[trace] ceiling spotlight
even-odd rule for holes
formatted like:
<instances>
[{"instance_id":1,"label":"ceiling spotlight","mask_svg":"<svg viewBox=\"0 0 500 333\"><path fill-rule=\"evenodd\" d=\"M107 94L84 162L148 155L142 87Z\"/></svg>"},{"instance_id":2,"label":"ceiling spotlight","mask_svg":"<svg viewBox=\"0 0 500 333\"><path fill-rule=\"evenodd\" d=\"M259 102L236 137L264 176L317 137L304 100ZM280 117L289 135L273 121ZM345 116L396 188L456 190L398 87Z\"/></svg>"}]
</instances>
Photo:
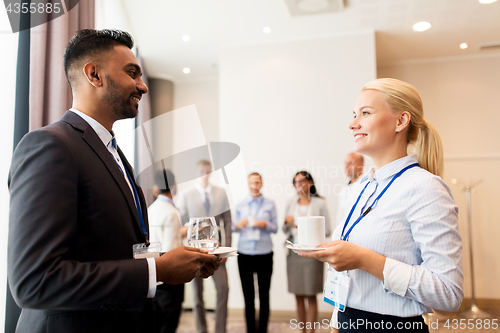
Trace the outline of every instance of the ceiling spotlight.
<instances>
[{"instance_id":1,"label":"ceiling spotlight","mask_svg":"<svg viewBox=\"0 0 500 333\"><path fill-rule=\"evenodd\" d=\"M184 42L188 42L190 39L191 38L187 35L184 35L182 38L182 39Z\"/></svg>"},{"instance_id":2,"label":"ceiling spotlight","mask_svg":"<svg viewBox=\"0 0 500 333\"><path fill-rule=\"evenodd\" d=\"M484 4L488 4L498 1L496 0L479 0L479 3Z\"/></svg>"},{"instance_id":3,"label":"ceiling spotlight","mask_svg":"<svg viewBox=\"0 0 500 333\"><path fill-rule=\"evenodd\" d=\"M186 67L184 68L183 69L183 73L187 74L190 73L191 69L190 71L190 68Z\"/></svg>"},{"instance_id":4,"label":"ceiling spotlight","mask_svg":"<svg viewBox=\"0 0 500 333\"><path fill-rule=\"evenodd\" d=\"M264 29L263 27L263 32L266 33L270 33L271 32L271 28L269 27L265 27Z\"/></svg>"},{"instance_id":5,"label":"ceiling spotlight","mask_svg":"<svg viewBox=\"0 0 500 333\"><path fill-rule=\"evenodd\" d=\"M431 28L431 23L430 23L426 21L422 21L413 25L413 30L417 32L422 32L427 30Z\"/></svg>"},{"instance_id":6,"label":"ceiling spotlight","mask_svg":"<svg viewBox=\"0 0 500 333\"><path fill-rule=\"evenodd\" d=\"M461 49L464 49L468 48L468 44L466 43L461 43L460 46Z\"/></svg>"}]
</instances>

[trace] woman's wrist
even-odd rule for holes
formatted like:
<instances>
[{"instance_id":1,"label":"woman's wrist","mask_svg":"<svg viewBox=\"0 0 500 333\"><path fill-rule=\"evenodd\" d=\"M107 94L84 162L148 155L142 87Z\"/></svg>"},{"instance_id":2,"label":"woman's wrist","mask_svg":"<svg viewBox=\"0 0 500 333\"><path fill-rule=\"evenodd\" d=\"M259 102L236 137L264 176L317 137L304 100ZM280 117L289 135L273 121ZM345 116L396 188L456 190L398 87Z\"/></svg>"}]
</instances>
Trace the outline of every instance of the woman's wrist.
<instances>
[{"instance_id":1,"label":"woman's wrist","mask_svg":"<svg viewBox=\"0 0 500 333\"><path fill-rule=\"evenodd\" d=\"M385 262L385 257L371 250L363 247L359 254L360 256L359 270L360 269L374 276L380 280L384 281L383 273Z\"/></svg>"}]
</instances>

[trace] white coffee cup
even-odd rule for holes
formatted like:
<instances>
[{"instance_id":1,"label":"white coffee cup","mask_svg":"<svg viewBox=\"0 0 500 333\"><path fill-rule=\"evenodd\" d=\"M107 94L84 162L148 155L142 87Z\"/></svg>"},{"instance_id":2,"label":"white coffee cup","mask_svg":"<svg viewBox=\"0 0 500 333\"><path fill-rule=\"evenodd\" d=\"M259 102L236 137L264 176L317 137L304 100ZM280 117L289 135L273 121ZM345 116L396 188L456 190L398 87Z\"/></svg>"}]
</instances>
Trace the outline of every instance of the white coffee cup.
<instances>
[{"instance_id":1,"label":"white coffee cup","mask_svg":"<svg viewBox=\"0 0 500 333\"><path fill-rule=\"evenodd\" d=\"M254 227L255 226L256 218L255 216L248 216L247 218L248 222L248 226L250 227Z\"/></svg>"},{"instance_id":2,"label":"white coffee cup","mask_svg":"<svg viewBox=\"0 0 500 333\"><path fill-rule=\"evenodd\" d=\"M322 216L307 216L303 217L296 217L296 223L298 227L298 244L302 246L306 246L315 247L324 243L325 233L325 218Z\"/></svg>"}]
</instances>

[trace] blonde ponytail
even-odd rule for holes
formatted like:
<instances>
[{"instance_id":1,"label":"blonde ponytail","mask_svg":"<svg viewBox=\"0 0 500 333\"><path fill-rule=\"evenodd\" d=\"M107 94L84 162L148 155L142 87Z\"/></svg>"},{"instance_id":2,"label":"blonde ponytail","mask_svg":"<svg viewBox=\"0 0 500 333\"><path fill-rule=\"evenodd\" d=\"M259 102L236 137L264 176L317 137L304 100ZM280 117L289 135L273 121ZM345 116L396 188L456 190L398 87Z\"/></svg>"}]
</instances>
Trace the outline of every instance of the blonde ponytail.
<instances>
[{"instance_id":1,"label":"blonde ponytail","mask_svg":"<svg viewBox=\"0 0 500 333\"><path fill-rule=\"evenodd\" d=\"M418 137L414 145L416 149L418 161L421 167L438 176L442 177L443 173L443 150L440 137L434 126L428 122L424 120L423 126L420 128Z\"/></svg>"},{"instance_id":2,"label":"blonde ponytail","mask_svg":"<svg viewBox=\"0 0 500 333\"><path fill-rule=\"evenodd\" d=\"M365 85L362 90L375 90L380 92L385 95L388 104L393 112L401 112L406 111L410 113L411 117L407 132L407 144L413 144L416 150L418 161L421 167L438 176L442 177L443 169L443 151L440 137L435 127L424 119L422 102L419 93L412 85L400 80L389 78L380 78Z\"/></svg>"}]
</instances>

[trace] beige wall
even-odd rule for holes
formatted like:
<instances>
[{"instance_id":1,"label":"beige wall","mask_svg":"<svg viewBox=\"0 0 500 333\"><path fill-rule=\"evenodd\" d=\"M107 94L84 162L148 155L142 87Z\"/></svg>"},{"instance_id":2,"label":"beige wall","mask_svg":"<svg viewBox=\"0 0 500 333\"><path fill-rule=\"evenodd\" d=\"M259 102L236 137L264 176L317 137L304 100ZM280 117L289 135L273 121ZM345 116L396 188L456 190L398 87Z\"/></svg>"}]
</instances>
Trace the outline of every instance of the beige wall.
<instances>
[{"instance_id":1,"label":"beige wall","mask_svg":"<svg viewBox=\"0 0 500 333\"><path fill-rule=\"evenodd\" d=\"M500 235L500 225L496 207L500 194L500 180L497 175L500 169L500 148L496 137L500 120L500 54L480 57L441 58L417 61L407 61L378 67L378 77L393 77L409 82L419 90L424 104L425 117L436 126L440 133L444 145L445 163L444 179L452 190L460 210L459 217L460 230L464 243L465 293L467 298L471 296L470 277L469 243L465 196L458 186L451 184L451 179L455 178L467 184L481 179L485 180L472 195L472 206L474 267L476 282L476 298L500 298L500 286L497 282L500 278L500 243L497 239Z\"/></svg>"},{"instance_id":2,"label":"beige wall","mask_svg":"<svg viewBox=\"0 0 500 333\"><path fill-rule=\"evenodd\" d=\"M210 78L210 79L191 81L184 81L176 82L175 87L174 108L178 109L195 103L204 133L207 142L219 140L219 82L217 78Z\"/></svg>"}]
</instances>

